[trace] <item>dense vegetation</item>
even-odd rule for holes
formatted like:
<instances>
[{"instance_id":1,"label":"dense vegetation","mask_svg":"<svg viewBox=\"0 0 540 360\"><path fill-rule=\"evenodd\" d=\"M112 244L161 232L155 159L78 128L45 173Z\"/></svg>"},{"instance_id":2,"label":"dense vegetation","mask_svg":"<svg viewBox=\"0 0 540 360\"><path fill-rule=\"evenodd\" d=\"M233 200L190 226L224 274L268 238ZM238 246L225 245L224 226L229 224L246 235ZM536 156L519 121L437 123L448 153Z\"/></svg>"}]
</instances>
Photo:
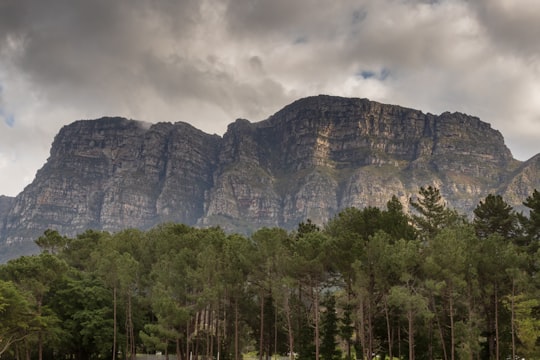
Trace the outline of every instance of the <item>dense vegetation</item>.
<instances>
[{"instance_id":1,"label":"dense vegetation","mask_svg":"<svg viewBox=\"0 0 540 360\"><path fill-rule=\"evenodd\" d=\"M162 351L164 355L187 360L192 355L204 359L238 359L247 351L258 353L261 359L277 353L301 359L370 359L374 356L406 359L475 359L540 358L540 249L540 193L536 190L523 203L530 211L525 215L515 212L499 195L490 195L478 204L470 221L444 204L437 188L421 188L417 197L411 200L411 216L407 215L395 196L383 210L374 207L345 209L321 228L307 221L290 233L278 228L262 228L248 237L224 232L218 228L198 229L179 224L165 224L146 231L128 230L113 234L88 230L74 238L65 238L53 230L47 230L36 242L42 250L41 255L21 257L0 266L0 358L5 359L134 359L136 353Z\"/></svg>"}]
</instances>

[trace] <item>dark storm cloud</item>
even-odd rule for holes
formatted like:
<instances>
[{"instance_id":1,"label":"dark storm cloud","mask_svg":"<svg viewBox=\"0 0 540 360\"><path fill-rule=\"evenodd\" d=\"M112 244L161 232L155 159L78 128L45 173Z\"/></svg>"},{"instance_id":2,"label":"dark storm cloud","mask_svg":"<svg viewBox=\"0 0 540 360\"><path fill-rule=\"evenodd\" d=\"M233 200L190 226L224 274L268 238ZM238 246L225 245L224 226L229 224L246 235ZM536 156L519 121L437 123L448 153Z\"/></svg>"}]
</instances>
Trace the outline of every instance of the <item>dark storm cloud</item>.
<instances>
[{"instance_id":1,"label":"dark storm cloud","mask_svg":"<svg viewBox=\"0 0 540 360\"><path fill-rule=\"evenodd\" d=\"M5 31L5 37L20 42L23 50L17 59L16 66L38 84L42 84L48 88L59 89L59 96L66 95L62 91L67 89L70 93L77 89L92 89L96 91L102 86L118 90L141 78L148 78L147 74L142 73L138 61L146 56L152 56L157 49L152 45L162 37L168 37L174 31L189 37L190 32L200 15L195 1L170 2L164 1L155 2L137 1L109 1L105 0L89 1L54 0L50 1L9 1L10 10L7 14L1 13L6 17L20 15L19 21L14 21ZM0 23L5 23L2 17Z\"/></svg>"}]
</instances>

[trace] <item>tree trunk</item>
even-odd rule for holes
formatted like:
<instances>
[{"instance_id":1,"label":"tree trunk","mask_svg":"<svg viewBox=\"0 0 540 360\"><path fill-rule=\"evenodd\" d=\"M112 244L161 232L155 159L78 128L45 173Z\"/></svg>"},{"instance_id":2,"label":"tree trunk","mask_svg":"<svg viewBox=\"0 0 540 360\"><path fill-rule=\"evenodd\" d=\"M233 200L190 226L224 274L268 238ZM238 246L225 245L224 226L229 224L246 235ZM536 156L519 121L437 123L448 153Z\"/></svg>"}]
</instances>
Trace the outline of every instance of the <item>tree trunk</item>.
<instances>
[{"instance_id":1,"label":"tree trunk","mask_svg":"<svg viewBox=\"0 0 540 360\"><path fill-rule=\"evenodd\" d=\"M43 359L43 346L42 331L40 330L38 334L38 359L41 360Z\"/></svg>"},{"instance_id":2,"label":"tree trunk","mask_svg":"<svg viewBox=\"0 0 540 360\"><path fill-rule=\"evenodd\" d=\"M448 358L446 347L446 343L445 340L444 331L439 318L436 306L435 298L432 292L430 292L431 302L432 302L433 312L435 315L435 319L439 333L439 335L443 352L443 357L445 360L449 359Z\"/></svg>"},{"instance_id":3,"label":"tree trunk","mask_svg":"<svg viewBox=\"0 0 540 360\"><path fill-rule=\"evenodd\" d=\"M320 347L319 330L319 293L318 289L315 289L314 298L314 308L315 330L315 360L319 360Z\"/></svg>"},{"instance_id":4,"label":"tree trunk","mask_svg":"<svg viewBox=\"0 0 540 360\"><path fill-rule=\"evenodd\" d=\"M194 350L195 358L198 358L199 350L199 337L198 335L200 328L200 316L201 316L199 311L197 311L196 314L194 332L194 334L198 334L195 336L195 341Z\"/></svg>"},{"instance_id":5,"label":"tree trunk","mask_svg":"<svg viewBox=\"0 0 540 360\"><path fill-rule=\"evenodd\" d=\"M187 320L186 327L186 354L185 352L186 359L189 359L190 351L190 337L191 339L190 330L190 321L192 320Z\"/></svg>"},{"instance_id":6,"label":"tree trunk","mask_svg":"<svg viewBox=\"0 0 540 360\"><path fill-rule=\"evenodd\" d=\"M398 358L401 359L402 359L401 344L401 324L398 324Z\"/></svg>"},{"instance_id":7,"label":"tree trunk","mask_svg":"<svg viewBox=\"0 0 540 360\"><path fill-rule=\"evenodd\" d=\"M176 341L176 359L179 360L181 359L181 356L182 352L180 350L180 339L177 338Z\"/></svg>"},{"instance_id":8,"label":"tree trunk","mask_svg":"<svg viewBox=\"0 0 540 360\"><path fill-rule=\"evenodd\" d=\"M451 283L450 282L449 291L449 309L450 325L450 329L451 337L450 335L451 347L451 360L455 360L455 332L454 323L453 292L453 287Z\"/></svg>"},{"instance_id":9,"label":"tree trunk","mask_svg":"<svg viewBox=\"0 0 540 360\"><path fill-rule=\"evenodd\" d=\"M415 354L414 349L415 345L414 340L414 313L412 309L407 310L408 326L408 331L409 351L409 360L414 360L415 358Z\"/></svg>"},{"instance_id":10,"label":"tree trunk","mask_svg":"<svg viewBox=\"0 0 540 360\"><path fill-rule=\"evenodd\" d=\"M125 315L125 347L123 352L124 354L124 359L126 360L130 359L128 358L129 348L130 350L129 341L129 334L128 315L128 309L126 306Z\"/></svg>"},{"instance_id":11,"label":"tree trunk","mask_svg":"<svg viewBox=\"0 0 540 360\"><path fill-rule=\"evenodd\" d=\"M132 303L132 299L131 294L128 294L128 301L129 327L130 349L130 355L131 353L130 359L135 360L136 356L136 348L134 331L133 314Z\"/></svg>"},{"instance_id":12,"label":"tree trunk","mask_svg":"<svg viewBox=\"0 0 540 360\"><path fill-rule=\"evenodd\" d=\"M207 306L204 311L205 311L205 321L204 326L206 334L206 352L205 359L209 359L212 349L212 345L211 326L212 321L211 318L211 310L210 306Z\"/></svg>"},{"instance_id":13,"label":"tree trunk","mask_svg":"<svg viewBox=\"0 0 540 360\"><path fill-rule=\"evenodd\" d=\"M500 354L500 344L499 331L499 327L498 300L499 302L498 295L498 286L499 285L495 284L495 299L494 297L495 302L494 306L495 312L495 344L496 352L495 356L496 360L499 360Z\"/></svg>"},{"instance_id":14,"label":"tree trunk","mask_svg":"<svg viewBox=\"0 0 540 360\"><path fill-rule=\"evenodd\" d=\"M366 357L366 350L367 346L366 344L365 325L364 304L364 300L360 293L359 298L360 296L360 303L358 308L359 312L359 315L360 323L358 327L360 343L360 345L362 349L362 357Z\"/></svg>"},{"instance_id":15,"label":"tree trunk","mask_svg":"<svg viewBox=\"0 0 540 360\"><path fill-rule=\"evenodd\" d=\"M116 347L117 339L117 289L115 285L113 288L113 343L112 356L112 360L115 360L117 351Z\"/></svg>"},{"instance_id":16,"label":"tree trunk","mask_svg":"<svg viewBox=\"0 0 540 360\"><path fill-rule=\"evenodd\" d=\"M350 275L350 273L347 278L347 303L349 307L349 312L350 310L352 314L351 304L353 295L352 286L352 279ZM347 351L347 360L351 360L352 359L351 354L351 338L347 338L349 339L346 339Z\"/></svg>"},{"instance_id":17,"label":"tree trunk","mask_svg":"<svg viewBox=\"0 0 540 360\"><path fill-rule=\"evenodd\" d=\"M369 269L369 280L368 305L367 313L368 317L367 319L368 325L368 359L372 359L374 352L374 327L373 323L374 321L375 303L374 294L376 293L375 286L375 278L372 267L370 264Z\"/></svg>"},{"instance_id":18,"label":"tree trunk","mask_svg":"<svg viewBox=\"0 0 540 360\"><path fill-rule=\"evenodd\" d=\"M25 340L25 348L26 360L31 360L30 351L28 343Z\"/></svg>"},{"instance_id":19,"label":"tree trunk","mask_svg":"<svg viewBox=\"0 0 540 360\"><path fill-rule=\"evenodd\" d=\"M368 304L367 315L367 349L366 351L367 359L370 360L373 358L373 316L372 312L373 312L372 296L370 295L368 299L367 306Z\"/></svg>"},{"instance_id":20,"label":"tree trunk","mask_svg":"<svg viewBox=\"0 0 540 360\"><path fill-rule=\"evenodd\" d=\"M515 331L515 298L514 300L515 294L515 280L516 279L512 278L512 285L511 306L511 330L512 352L512 359L516 359L516 350Z\"/></svg>"},{"instance_id":21,"label":"tree trunk","mask_svg":"<svg viewBox=\"0 0 540 360\"><path fill-rule=\"evenodd\" d=\"M220 338L221 333L219 327L220 323L219 308L219 304L218 307L215 317L216 318L215 331L216 345L215 343L216 349L216 359L219 360L220 360L220 350L221 336Z\"/></svg>"},{"instance_id":22,"label":"tree trunk","mask_svg":"<svg viewBox=\"0 0 540 360\"><path fill-rule=\"evenodd\" d=\"M235 298L235 315L234 326L235 330L234 339L234 346L235 360L240 360L239 355L239 311L238 298Z\"/></svg>"},{"instance_id":23,"label":"tree trunk","mask_svg":"<svg viewBox=\"0 0 540 360\"><path fill-rule=\"evenodd\" d=\"M473 344L473 340L471 336L473 328L473 313L474 315L473 308L473 300L472 289L470 285L468 287L468 299L467 303L468 313L468 331L467 342L469 345L469 360L474 360Z\"/></svg>"},{"instance_id":24,"label":"tree trunk","mask_svg":"<svg viewBox=\"0 0 540 360\"><path fill-rule=\"evenodd\" d=\"M260 340L259 349L259 360L263 360L264 344L264 297L263 295L264 291L261 291L260 298L260 337L259 342Z\"/></svg>"},{"instance_id":25,"label":"tree trunk","mask_svg":"<svg viewBox=\"0 0 540 360\"><path fill-rule=\"evenodd\" d=\"M291 312L289 300L290 291L288 289L284 299L284 308L286 317L288 334L289 342L289 359L292 360L294 359L294 343L293 330L291 316Z\"/></svg>"},{"instance_id":26,"label":"tree trunk","mask_svg":"<svg viewBox=\"0 0 540 360\"><path fill-rule=\"evenodd\" d=\"M277 301L276 304L274 311L275 314L274 319L274 345L273 354L277 354L278 333L278 314Z\"/></svg>"},{"instance_id":27,"label":"tree trunk","mask_svg":"<svg viewBox=\"0 0 540 360\"><path fill-rule=\"evenodd\" d=\"M388 351L389 359L393 359L393 351L392 346L393 341L391 331L391 324L389 314L387 300L385 296L384 301L384 309L386 321L387 331Z\"/></svg>"}]
</instances>

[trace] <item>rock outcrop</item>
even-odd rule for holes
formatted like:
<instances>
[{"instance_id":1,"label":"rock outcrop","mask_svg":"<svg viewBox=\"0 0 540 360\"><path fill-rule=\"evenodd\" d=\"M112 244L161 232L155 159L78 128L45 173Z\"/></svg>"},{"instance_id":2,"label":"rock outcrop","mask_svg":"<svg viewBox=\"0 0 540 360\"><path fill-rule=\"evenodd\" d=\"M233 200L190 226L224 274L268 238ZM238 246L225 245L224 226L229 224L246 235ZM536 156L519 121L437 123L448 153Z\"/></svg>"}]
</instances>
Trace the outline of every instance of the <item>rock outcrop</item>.
<instances>
[{"instance_id":1,"label":"rock outcrop","mask_svg":"<svg viewBox=\"0 0 540 360\"><path fill-rule=\"evenodd\" d=\"M16 255L37 251L32 242L49 227L71 237L89 228L115 231L130 227L146 229L166 220L200 226L220 225L226 230L248 233L262 226L278 226L290 229L308 218L322 225L343 208L373 206L383 208L392 195L397 195L405 205L410 196L416 194L420 186L433 185L439 187L449 205L467 214L489 193L502 193L509 203L517 206L540 185L540 155L524 163L513 158L500 133L478 118L459 113L425 114L420 111L361 99L321 96L298 99L266 120L256 123L241 119L229 125L223 137L207 134L185 123L165 123L151 124L119 118L78 121L62 128L52 144L50 157L31 184L14 199L0 203L0 262Z\"/></svg>"},{"instance_id":2,"label":"rock outcrop","mask_svg":"<svg viewBox=\"0 0 540 360\"><path fill-rule=\"evenodd\" d=\"M12 205L14 198L8 196L0 195L0 219L4 219L9 211Z\"/></svg>"}]
</instances>

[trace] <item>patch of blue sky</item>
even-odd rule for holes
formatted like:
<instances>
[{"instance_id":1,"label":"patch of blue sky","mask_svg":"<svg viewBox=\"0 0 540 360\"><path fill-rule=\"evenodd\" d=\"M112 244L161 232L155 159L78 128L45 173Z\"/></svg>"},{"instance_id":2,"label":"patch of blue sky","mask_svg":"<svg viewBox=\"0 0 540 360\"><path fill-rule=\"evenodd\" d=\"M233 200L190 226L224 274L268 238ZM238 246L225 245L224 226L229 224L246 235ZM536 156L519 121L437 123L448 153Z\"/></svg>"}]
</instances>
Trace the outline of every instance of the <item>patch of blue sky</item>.
<instances>
[{"instance_id":1,"label":"patch of blue sky","mask_svg":"<svg viewBox=\"0 0 540 360\"><path fill-rule=\"evenodd\" d=\"M5 112L4 109L0 108L0 118L2 118L3 122L10 127L10 128L14 126L15 122L15 118L13 114Z\"/></svg>"},{"instance_id":2,"label":"patch of blue sky","mask_svg":"<svg viewBox=\"0 0 540 360\"><path fill-rule=\"evenodd\" d=\"M390 71L386 68L382 68L380 71L366 70L361 70L356 73L355 76L359 78L366 79L374 79L378 80L383 81L390 75Z\"/></svg>"}]
</instances>

